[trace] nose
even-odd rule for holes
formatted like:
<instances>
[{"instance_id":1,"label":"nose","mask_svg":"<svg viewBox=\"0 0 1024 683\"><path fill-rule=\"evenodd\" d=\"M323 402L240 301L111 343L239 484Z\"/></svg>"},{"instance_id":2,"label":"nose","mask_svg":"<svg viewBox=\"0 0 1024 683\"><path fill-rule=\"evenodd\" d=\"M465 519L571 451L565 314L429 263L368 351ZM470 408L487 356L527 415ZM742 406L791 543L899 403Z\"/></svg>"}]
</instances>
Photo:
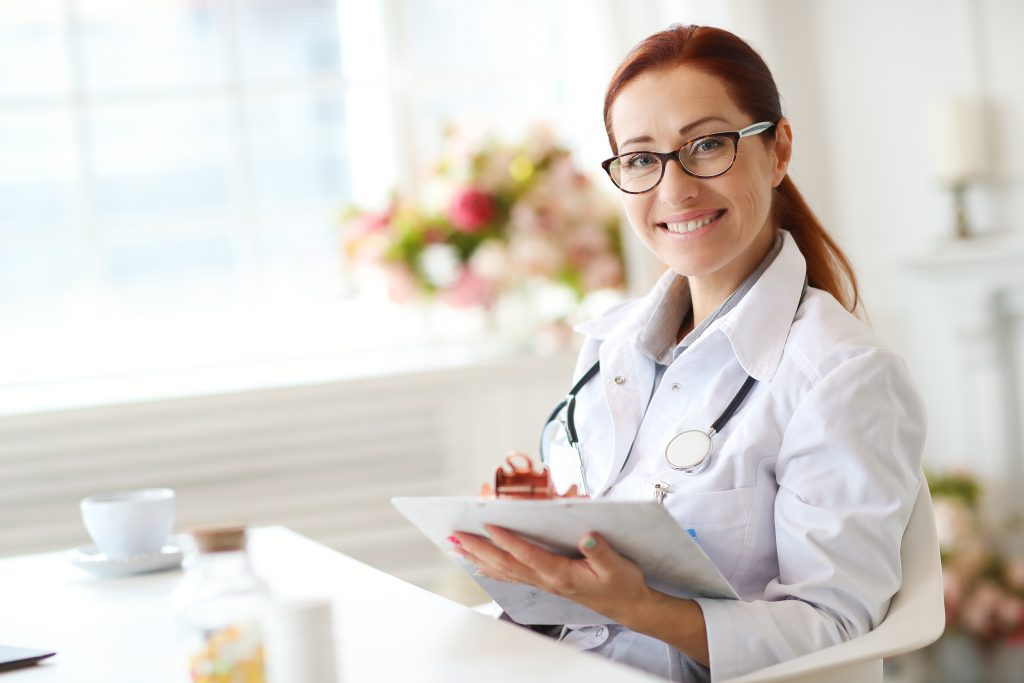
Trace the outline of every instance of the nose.
<instances>
[{"instance_id":1,"label":"nose","mask_svg":"<svg viewBox=\"0 0 1024 683\"><path fill-rule=\"evenodd\" d=\"M678 159L674 158L669 161L665 169L663 178L657 189L660 200L669 205L678 205L696 196L700 189L700 180L686 173Z\"/></svg>"}]
</instances>

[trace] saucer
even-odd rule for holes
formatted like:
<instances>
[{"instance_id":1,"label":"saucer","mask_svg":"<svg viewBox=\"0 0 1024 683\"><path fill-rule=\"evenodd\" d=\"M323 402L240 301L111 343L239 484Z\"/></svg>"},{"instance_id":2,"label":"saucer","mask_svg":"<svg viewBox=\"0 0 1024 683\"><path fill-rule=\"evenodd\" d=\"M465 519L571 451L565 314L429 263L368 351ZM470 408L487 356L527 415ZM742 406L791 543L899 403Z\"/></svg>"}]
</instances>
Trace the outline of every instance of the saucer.
<instances>
[{"instance_id":1,"label":"saucer","mask_svg":"<svg viewBox=\"0 0 1024 683\"><path fill-rule=\"evenodd\" d=\"M134 556L120 559L110 559L92 544L85 545L66 551L65 555L69 562L82 569L99 576L112 577L148 573L173 569L180 566L184 555L182 547L175 538L171 538L158 553Z\"/></svg>"}]
</instances>

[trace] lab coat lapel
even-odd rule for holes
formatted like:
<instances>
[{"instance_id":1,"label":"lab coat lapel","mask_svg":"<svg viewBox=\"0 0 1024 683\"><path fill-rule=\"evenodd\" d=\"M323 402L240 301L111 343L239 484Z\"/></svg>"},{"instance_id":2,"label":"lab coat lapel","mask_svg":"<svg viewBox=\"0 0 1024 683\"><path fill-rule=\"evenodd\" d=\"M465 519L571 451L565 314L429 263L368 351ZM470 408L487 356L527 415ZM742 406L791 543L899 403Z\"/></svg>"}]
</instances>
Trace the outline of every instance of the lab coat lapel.
<instances>
[{"instance_id":1,"label":"lab coat lapel","mask_svg":"<svg viewBox=\"0 0 1024 683\"><path fill-rule=\"evenodd\" d=\"M648 322L653 311L660 303L679 275L667 270L649 293L633 306L620 306L598 319L577 325L574 330L601 341L598 352L601 370L598 376L611 420L613 435L610 457L612 462L603 481L589 481L593 495L601 493L616 481L627 459L638 432L652 392L655 370L654 361L643 354L637 346L637 336ZM621 384L615 381L617 377L622 379Z\"/></svg>"},{"instance_id":2,"label":"lab coat lapel","mask_svg":"<svg viewBox=\"0 0 1024 683\"><path fill-rule=\"evenodd\" d=\"M599 483L595 482L594 491L602 493L615 482L627 459L641 424L652 390L654 378L654 363L639 351L631 338L617 335L602 343L599 353L601 365L600 377L605 398L610 409L614 434L611 465L606 479ZM621 378L621 383L617 382L616 378Z\"/></svg>"}]
</instances>

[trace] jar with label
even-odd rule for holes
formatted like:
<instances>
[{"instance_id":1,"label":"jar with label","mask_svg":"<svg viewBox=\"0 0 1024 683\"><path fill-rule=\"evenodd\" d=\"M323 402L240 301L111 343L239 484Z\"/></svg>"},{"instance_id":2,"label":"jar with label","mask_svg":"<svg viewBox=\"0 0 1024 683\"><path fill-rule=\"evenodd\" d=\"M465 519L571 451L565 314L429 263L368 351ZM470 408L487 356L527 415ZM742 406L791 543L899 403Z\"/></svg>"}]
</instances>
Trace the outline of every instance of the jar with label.
<instances>
[{"instance_id":1,"label":"jar with label","mask_svg":"<svg viewBox=\"0 0 1024 683\"><path fill-rule=\"evenodd\" d=\"M264 643L265 639L264 619L270 607L270 594L264 582L253 572L246 549L246 528L241 526L210 526L190 529L198 550L172 600L181 632L190 679L194 683L265 683Z\"/></svg>"}]
</instances>

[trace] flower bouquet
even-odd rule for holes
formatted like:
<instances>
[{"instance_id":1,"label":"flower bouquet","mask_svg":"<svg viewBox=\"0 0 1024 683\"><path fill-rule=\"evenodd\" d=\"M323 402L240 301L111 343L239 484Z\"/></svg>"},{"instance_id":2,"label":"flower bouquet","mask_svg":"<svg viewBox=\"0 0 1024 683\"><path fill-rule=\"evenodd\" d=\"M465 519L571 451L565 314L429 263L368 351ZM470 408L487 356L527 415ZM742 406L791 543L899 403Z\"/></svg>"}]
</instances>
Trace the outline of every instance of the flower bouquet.
<instances>
[{"instance_id":1,"label":"flower bouquet","mask_svg":"<svg viewBox=\"0 0 1024 683\"><path fill-rule=\"evenodd\" d=\"M943 636L925 649L886 659L884 663L884 677L887 683L959 683L1019 681L1024 659L1024 558L1015 558L998 550L993 538L989 537L980 513L981 486L973 476L960 472L945 474L929 473L927 477L932 496L942 564L946 629Z\"/></svg>"},{"instance_id":2,"label":"flower bouquet","mask_svg":"<svg viewBox=\"0 0 1024 683\"><path fill-rule=\"evenodd\" d=\"M997 550L986 537L978 512L980 486L974 478L963 473L945 475L929 475L929 486L933 497L942 564L947 631L958 631L986 645L1002 642L1012 646L1024 646L1024 558L1007 556Z\"/></svg>"},{"instance_id":3,"label":"flower bouquet","mask_svg":"<svg viewBox=\"0 0 1024 683\"><path fill-rule=\"evenodd\" d=\"M618 208L575 165L569 152L556 144L547 128L537 127L519 144L510 144L491 136L474 138L453 128L445 133L445 152L421 187L419 202L393 193L389 206L375 212L349 206L342 218L342 243L351 268L369 267L384 273L390 297L397 302L441 301L452 306L490 309L508 292L525 293L545 322L566 321L588 294L621 290L625 280Z\"/></svg>"}]
</instances>

